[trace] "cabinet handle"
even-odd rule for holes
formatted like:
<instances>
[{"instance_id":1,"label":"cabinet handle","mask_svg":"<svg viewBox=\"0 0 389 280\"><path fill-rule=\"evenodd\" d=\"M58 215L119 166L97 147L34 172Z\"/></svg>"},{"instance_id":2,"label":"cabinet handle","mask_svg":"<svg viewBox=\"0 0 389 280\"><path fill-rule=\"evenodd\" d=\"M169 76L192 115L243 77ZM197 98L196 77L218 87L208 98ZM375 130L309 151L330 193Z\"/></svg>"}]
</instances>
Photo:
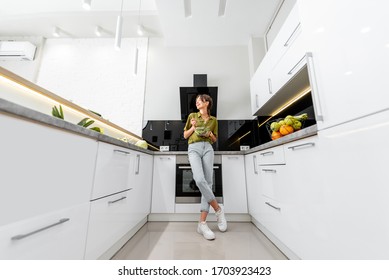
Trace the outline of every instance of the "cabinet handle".
<instances>
[{"instance_id":1,"label":"cabinet handle","mask_svg":"<svg viewBox=\"0 0 389 280\"><path fill-rule=\"evenodd\" d=\"M256 108L260 108L259 107L258 94L255 95Z\"/></svg>"},{"instance_id":2,"label":"cabinet handle","mask_svg":"<svg viewBox=\"0 0 389 280\"><path fill-rule=\"evenodd\" d=\"M262 171L267 172L274 173L278 172L274 169L262 169Z\"/></svg>"},{"instance_id":3,"label":"cabinet handle","mask_svg":"<svg viewBox=\"0 0 389 280\"><path fill-rule=\"evenodd\" d=\"M306 143L292 146L288 147L288 149L295 150L293 149L300 148L308 146L312 147L316 145L315 144L314 142L308 142L310 143Z\"/></svg>"},{"instance_id":4,"label":"cabinet handle","mask_svg":"<svg viewBox=\"0 0 389 280\"><path fill-rule=\"evenodd\" d=\"M239 157L237 156L229 156L226 158L231 159L239 159Z\"/></svg>"},{"instance_id":5,"label":"cabinet handle","mask_svg":"<svg viewBox=\"0 0 389 280\"><path fill-rule=\"evenodd\" d=\"M47 226L43 227L39 229L26 234L22 234L11 237L11 240L20 240L24 238L28 237L35 234L48 229L55 226L62 224L70 220L69 218L62 218L57 222Z\"/></svg>"},{"instance_id":6,"label":"cabinet handle","mask_svg":"<svg viewBox=\"0 0 389 280\"><path fill-rule=\"evenodd\" d=\"M307 52L309 53L306 53L307 61L307 66L310 85L311 87L312 97L314 104L314 109L316 117L316 121L323 121L323 114L319 95L317 82L314 65L313 58L313 56L311 52Z\"/></svg>"},{"instance_id":7,"label":"cabinet handle","mask_svg":"<svg viewBox=\"0 0 389 280\"><path fill-rule=\"evenodd\" d=\"M290 75L292 75L297 67L305 60L306 56L305 54L291 69L287 74Z\"/></svg>"},{"instance_id":8,"label":"cabinet handle","mask_svg":"<svg viewBox=\"0 0 389 280\"><path fill-rule=\"evenodd\" d=\"M131 153L124 151L120 150L116 150L115 148L114 152L126 155L129 155Z\"/></svg>"},{"instance_id":9,"label":"cabinet handle","mask_svg":"<svg viewBox=\"0 0 389 280\"><path fill-rule=\"evenodd\" d=\"M167 158L163 157L159 157L160 160L171 160L171 158L169 157Z\"/></svg>"},{"instance_id":10,"label":"cabinet handle","mask_svg":"<svg viewBox=\"0 0 389 280\"><path fill-rule=\"evenodd\" d=\"M268 202L266 202L264 203L271 207L279 211L281 211L281 208L279 207L277 207Z\"/></svg>"},{"instance_id":11,"label":"cabinet handle","mask_svg":"<svg viewBox=\"0 0 389 280\"><path fill-rule=\"evenodd\" d=\"M258 174L257 164L256 155L254 155L253 158L254 172L256 174Z\"/></svg>"},{"instance_id":12,"label":"cabinet handle","mask_svg":"<svg viewBox=\"0 0 389 280\"><path fill-rule=\"evenodd\" d=\"M287 40L284 44L284 47L287 47L288 46L291 39L296 32L299 28L301 24L300 21L298 24Z\"/></svg>"},{"instance_id":13,"label":"cabinet handle","mask_svg":"<svg viewBox=\"0 0 389 280\"><path fill-rule=\"evenodd\" d=\"M273 155L275 153L273 151L269 151L269 152L260 153L260 155L265 156L269 155Z\"/></svg>"},{"instance_id":14,"label":"cabinet handle","mask_svg":"<svg viewBox=\"0 0 389 280\"><path fill-rule=\"evenodd\" d=\"M116 200L110 201L108 201L108 204L111 204L116 203L127 198L128 197L124 196Z\"/></svg>"},{"instance_id":15,"label":"cabinet handle","mask_svg":"<svg viewBox=\"0 0 389 280\"><path fill-rule=\"evenodd\" d=\"M272 94L272 83L271 78L268 78L268 82L269 94Z\"/></svg>"},{"instance_id":16,"label":"cabinet handle","mask_svg":"<svg viewBox=\"0 0 389 280\"><path fill-rule=\"evenodd\" d=\"M135 172L136 176L137 175L139 174L140 166L140 156L138 153L137 158L137 168Z\"/></svg>"}]
</instances>

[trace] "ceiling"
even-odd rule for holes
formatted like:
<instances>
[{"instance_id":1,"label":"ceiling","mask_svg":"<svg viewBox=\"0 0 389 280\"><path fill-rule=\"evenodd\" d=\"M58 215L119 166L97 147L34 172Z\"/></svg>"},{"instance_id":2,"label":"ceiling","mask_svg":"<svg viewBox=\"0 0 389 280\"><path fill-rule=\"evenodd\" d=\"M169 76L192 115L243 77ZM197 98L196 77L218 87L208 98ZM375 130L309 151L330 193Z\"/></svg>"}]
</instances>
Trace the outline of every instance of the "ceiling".
<instances>
[{"instance_id":1,"label":"ceiling","mask_svg":"<svg viewBox=\"0 0 389 280\"><path fill-rule=\"evenodd\" d=\"M274 14L282 0L123 0L123 8L122 12L123 20L122 37L137 37L136 28L139 22L143 25L146 32L145 36L152 37L163 37L167 46L208 46L247 45L250 37L262 37ZM0 37L39 36L47 38L53 38L53 30L56 25L61 29L61 37L82 38L91 38L96 37L95 32L96 27L100 26L103 30L101 37L114 37L117 17L120 13L122 0L91 0L91 10L83 10L81 0L0 0ZM226 1L225 15L219 16L219 4ZM185 2L189 4L191 15L185 16Z\"/></svg>"}]
</instances>

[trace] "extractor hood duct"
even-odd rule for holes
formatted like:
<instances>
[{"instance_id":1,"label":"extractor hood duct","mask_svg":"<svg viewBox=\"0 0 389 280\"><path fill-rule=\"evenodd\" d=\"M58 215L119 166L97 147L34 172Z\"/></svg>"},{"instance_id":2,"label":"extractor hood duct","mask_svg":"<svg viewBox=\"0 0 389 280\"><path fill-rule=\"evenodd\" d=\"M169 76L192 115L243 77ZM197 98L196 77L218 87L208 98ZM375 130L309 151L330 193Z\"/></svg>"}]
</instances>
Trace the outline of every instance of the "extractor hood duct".
<instances>
[{"instance_id":1,"label":"extractor hood duct","mask_svg":"<svg viewBox=\"0 0 389 280\"><path fill-rule=\"evenodd\" d=\"M197 112L196 104L196 96L200 94L206 94L210 95L213 100L213 106L211 110L211 115L217 117L217 97L218 87L211 87L207 85L207 74L193 74L193 87L180 87L180 95L181 117L182 121L186 121L189 114L193 112Z\"/></svg>"}]
</instances>

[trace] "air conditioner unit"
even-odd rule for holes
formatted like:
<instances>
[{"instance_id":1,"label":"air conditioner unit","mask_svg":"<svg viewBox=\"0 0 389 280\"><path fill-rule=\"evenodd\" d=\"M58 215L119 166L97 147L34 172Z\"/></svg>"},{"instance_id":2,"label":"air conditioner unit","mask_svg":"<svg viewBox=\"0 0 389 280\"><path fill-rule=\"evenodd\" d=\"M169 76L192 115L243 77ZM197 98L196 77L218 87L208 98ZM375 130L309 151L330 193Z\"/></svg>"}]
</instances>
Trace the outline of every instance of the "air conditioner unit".
<instances>
[{"instance_id":1,"label":"air conditioner unit","mask_svg":"<svg viewBox=\"0 0 389 280\"><path fill-rule=\"evenodd\" d=\"M0 60L3 61L30 61L34 60L34 58L36 50L36 46L31 43L27 41L0 41Z\"/></svg>"}]
</instances>

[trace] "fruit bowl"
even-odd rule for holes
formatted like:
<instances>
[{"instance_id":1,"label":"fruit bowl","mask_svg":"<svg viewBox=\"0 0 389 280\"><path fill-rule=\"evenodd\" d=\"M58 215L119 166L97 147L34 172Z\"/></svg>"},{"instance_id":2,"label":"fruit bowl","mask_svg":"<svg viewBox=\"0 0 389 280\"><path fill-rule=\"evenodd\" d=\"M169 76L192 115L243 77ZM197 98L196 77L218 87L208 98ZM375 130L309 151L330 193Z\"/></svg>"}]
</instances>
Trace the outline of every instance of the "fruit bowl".
<instances>
[{"instance_id":1,"label":"fruit bowl","mask_svg":"<svg viewBox=\"0 0 389 280\"><path fill-rule=\"evenodd\" d=\"M301 129L304 128L304 121L308 118L307 114L301 114L303 115L295 116L290 116L290 115L284 118L280 118L271 120L266 123L266 127L272 140L275 140L289 134Z\"/></svg>"}]
</instances>

